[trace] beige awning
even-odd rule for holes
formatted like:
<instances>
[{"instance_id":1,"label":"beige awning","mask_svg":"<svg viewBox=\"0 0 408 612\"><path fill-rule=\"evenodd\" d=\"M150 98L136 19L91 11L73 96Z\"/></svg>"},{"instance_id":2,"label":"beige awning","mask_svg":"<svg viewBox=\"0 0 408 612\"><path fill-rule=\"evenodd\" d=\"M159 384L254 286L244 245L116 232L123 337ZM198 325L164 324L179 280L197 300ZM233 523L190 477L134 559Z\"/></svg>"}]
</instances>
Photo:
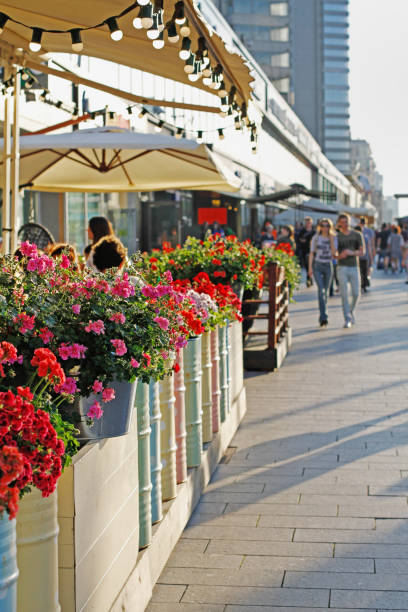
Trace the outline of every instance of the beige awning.
<instances>
[{"instance_id":1,"label":"beige awning","mask_svg":"<svg viewBox=\"0 0 408 612\"><path fill-rule=\"evenodd\" d=\"M107 25L82 32L84 47L82 54L111 61L200 88L208 92L213 91L203 84L202 79L194 83L190 82L184 70L184 61L179 58L180 42L173 44L168 41L165 34L165 47L160 50L153 48L151 39L147 38L146 29L136 30L131 23L140 10L136 2L134 8L118 20L124 38L118 42L112 41ZM32 1L9 0L0 3L0 11L25 25L44 29L67 30L92 26L103 21L113 15L117 15L131 5L131 0L70 0L63 2L52 0L38 0ZM199 37L204 36L212 65L220 64L223 69L224 80L228 91L232 85L237 89L236 99L240 107L243 102L248 103L251 95L251 78L248 67L241 56L227 48L222 40L206 23L192 0L184 0L185 14L189 19L191 28L191 50L196 51ZM0 39L15 47L24 49L30 55L38 60L38 55L30 52L28 47L32 34L32 30L8 20ZM42 52L59 52L72 53L70 33L58 34L44 32L42 38ZM174 11L175 0L163 0L164 23L170 20Z\"/></svg>"},{"instance_id":2,"label":"beige awning","mask_svg":"<svg viewBox=\"0 0 408 612\"><path fill-rule=\"evenodd\" d=\"M242 182L224 166L222 160L205 146L194 141L185 139L179 140L164 134L153 134L137 133L119 128L105 127L51 135L29 135L20 137L20 188L51 192L112 192L157 191L169 189L179 189L237 192ZM3 180L3 163L0 161L0 181ZM0 139L0 148L4 143Z\"/></svg>"}]
</instances>

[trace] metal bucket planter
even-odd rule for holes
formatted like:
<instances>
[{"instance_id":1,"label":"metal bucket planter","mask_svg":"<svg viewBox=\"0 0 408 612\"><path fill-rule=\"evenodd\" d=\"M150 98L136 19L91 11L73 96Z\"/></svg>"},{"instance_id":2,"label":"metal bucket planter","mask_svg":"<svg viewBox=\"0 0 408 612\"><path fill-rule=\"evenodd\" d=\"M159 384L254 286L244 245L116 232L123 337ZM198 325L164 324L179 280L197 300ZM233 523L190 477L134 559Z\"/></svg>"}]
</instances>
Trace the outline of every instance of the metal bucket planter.
<instances>
[{"instance_id":1,"label":"metal bucket planter","mask_svg":"<svg viewBox=\"0 0 408 612\"><path fill-rule=\"evenodd\" d=\"M0 557L1 561L0 566L0 612L16 612L17 606L17 580L19 572L17 567L16 532L16 519L10 521L7 513L3 512L0 516Z\"/></svg>"},{"instance_id":2,"label":"metal bucket planter","mask_svg":"<svg viewBox=\"0 0 408 612\"><path fill-rule=\"evenodd\" d=\"M220 360L219 351L219 330L218 327L216 329L211 331L211 349L212 371L212 420L213 432L215 433L219 431L220 419L220 400L221 392L220 387L219 364Z\"/></svg>"},{"instance_id":3,"label":"metal bucket planter","mask_svg":"<svg viewBox=\"0 0 408 612\"><path fill-rule=\"evenodd\" d=\"M213 433L212 412L212 371L211 348L211 332L205 332L201 337L201 350L202 372L202 413L203 411L202 421L203 441L204 443L211 442Z\"/></svg>"},{"instance_id":4,"label":"metal bucket planter","mask_svg":"<svg viewBox=\"0 0 408 612\"><path fill-rule=\"evenodd\" d=\"M179 351L177 357L176 362L179 367L179 371L174 373L175 408L175 416L176 438L177 449L176 454L176 463L177 483L179 484L187 480L186 435L186 428L185 399L184 368L183 351Z\"/></svg>"},{"instance_id":5,"label":"metal bucket planter","mask_svg":"<svg viewBox=\"0 0 408 612\"><path fill-rule=\"evenodd\" d=\"M174 383L174 374L161 381L160 388L160 410L162 415L161 426L161 448L162 476L162 500L166 501L177 496L176 463L176 451L177 447L175 437L175 416L174 412L175 408Z\"/></svg>"},{"instance_id":6,"label":"metal bucket planter","mask_svg":"<svg viewBox=\"0 0 408 612\"><path fill-rule=\"evenodd\" d=\"M17 561L20 572L17 587L17 612L59 612L60 608L58 596L58 535L59 529L57 519L57 496L56 492L44 499L39 490L34 487L31 492L23 497L20 504L17 522Z\"/></svg>"},{"instance_id":7,"label":"metal bucket planter","mask_svg":"<svg viewBox=\"0 0 408 612\"><path fill-rule=\"evenodd\" d=\"M162 494L161 473L162 473L160 432L161 418L159 388L159 383L151 380L149 384L149 400L150 422L151 431L150 438L150 456L151 478L152 487L151 494L151 503L152 523L154 524L162 519Z\"/></svg>"},{"instance_id":8,"label":"metal bucket planter","mask_svg":"<svg viewBox=\"0 0 408 612\"><path fill-rule=\"evenodd\" d=\"M228 372L227 361L228 355L226 326L219 327L219 349L220 363L219 361L220 369L220 388L221 392L220 401L220 417L221 423L225 421L228 411L228 403L229 399L228 386Z\"/></svg>"},{"instance_id":9,"label":"metal bucket planter","mask_svg":"<svg viewBox=\"0 0 408 612\"><path fill-rule=\"evenodd\" d=\"M184 350L184 376L186 391L185 399L186 407L187 452L187 463L188 467L195 467L201 465L202 439L202 408L201 385L201 337L197 337L188 339L188 343Z\"/></svg>"},{"instance_id":10,"label":"metal bucket planter","mask_svg":"<svg viewBox=\"0 0 408 612\"><path fill-rule=\"evenodd\" d=\"M139 486L139 547L143 548L149 545L151 541L152 533L151 492L152 488L151 479L150 454L150 433L151 435L149 408L149 385L145 383L139 382L136 393L136 399L138 438L138 464Z\"/></svg>"},{"instance_id":11,"label":"metal bucket planter","mask_svg":"<svg viewBox=\"0 0 408 612\"><path fill-rule=\"evenodd\" d=\"M121 436L127 434L130 429L137 385L137 381L133 383L125 382L113 381L107 385L115 390L115 399L103 405L103 416L99 419L95 419L92 425L87 424L87 414L92 404L96 401L100 401L100 395L92 394L87 397L82 397L71 405L65 405L64 410L69 416L69 420L74 423L80 432L77 439L81 442L94 441L106 438Z\"/></svg>"}]
</instances>

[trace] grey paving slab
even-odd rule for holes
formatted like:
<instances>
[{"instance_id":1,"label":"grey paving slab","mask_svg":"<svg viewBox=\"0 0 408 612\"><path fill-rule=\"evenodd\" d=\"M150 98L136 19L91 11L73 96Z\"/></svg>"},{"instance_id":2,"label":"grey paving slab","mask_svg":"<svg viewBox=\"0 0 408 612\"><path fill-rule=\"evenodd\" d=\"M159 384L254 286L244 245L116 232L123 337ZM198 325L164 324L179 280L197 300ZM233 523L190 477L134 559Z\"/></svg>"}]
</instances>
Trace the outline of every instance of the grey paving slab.
<instances>
[{"instance_id":1,"label":"grey paving slab","mask_svg":"<svg viewBox=\"0 0 408 612\"><path fill-rule=\"evenodd\" d=\"M408 610L408 591L404 591L396 592L392 591L340 590L332 590L330 604L334 607L357 608L370 608L374 607L386 610L396 610L394 609Z\"/></svg>"},{"instance_id":2,"label":"grey paving slab","mask_svg":"<svg viewBox=\"0 0 408 612\"><path fill-rule=\"evenodd\" d=\"M276 605L328 607L330 590L314 589L268 588L248 587L210 586L189 585L183 596L183 602L190 603L215 603L238 604L242 606L272 604Z\"/></svg>"},{"instance_id":3,"label":"grey paving slab","mask_svg":"<svg viewBox=\"0 0 408 612\"><path fill-rule=\"evenodd\" d=\"M408 406L408 371L406 365L408 338L406 286L401 278L385 278L381 275L374 279L372 290L360 302L357 314L357 326L344 331L339 297L329 301L330 327L322 331L316 327L317 307L315 289L300 291L291 310L291 322L294 332L293 346L282 368L274 373L249 373L246 379L248 413L230 445L236 448L229 462L219 466L155 588L148 612L296 612L328 609L339 612L349 610L370 612L408 610Z\"/></svg>"}]
</instances>

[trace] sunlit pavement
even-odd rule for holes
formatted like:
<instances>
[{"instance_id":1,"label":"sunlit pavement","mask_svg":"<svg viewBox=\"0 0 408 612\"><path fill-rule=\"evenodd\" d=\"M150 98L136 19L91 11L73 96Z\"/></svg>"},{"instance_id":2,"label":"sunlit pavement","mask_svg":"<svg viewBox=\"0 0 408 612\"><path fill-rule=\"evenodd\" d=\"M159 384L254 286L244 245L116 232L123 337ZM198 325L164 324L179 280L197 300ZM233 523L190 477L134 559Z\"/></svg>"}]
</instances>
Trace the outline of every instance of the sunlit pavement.
<instances>
[{"instance_id":1,"label":"sunlit pavement","mask_svg":"<svg viewBox=\"0 0 408 612\"><path fill-rule=\"evenodd\" d=\"M282 369L276 373L250 373L247 377L248 413L232 443L227 462L221 464L160 578L148 612L252 612L335 609L408 610L408 286L403 275L387 276L378 271L369 294L362 297L356 314L357 324L351 329L344 329L339 296L330 299L328 328L319 330L316 287L300 290L290 311L295 341Z\"/></svg>"}]
</instances>

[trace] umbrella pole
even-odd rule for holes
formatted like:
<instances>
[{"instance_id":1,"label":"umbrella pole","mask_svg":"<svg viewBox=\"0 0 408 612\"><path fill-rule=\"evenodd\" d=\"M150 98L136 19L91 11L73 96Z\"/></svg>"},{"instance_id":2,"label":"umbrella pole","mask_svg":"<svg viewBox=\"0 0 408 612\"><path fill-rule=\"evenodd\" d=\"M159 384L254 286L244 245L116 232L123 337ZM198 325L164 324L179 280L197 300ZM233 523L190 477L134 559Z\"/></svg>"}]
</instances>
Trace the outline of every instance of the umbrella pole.
<instances>
[{"instance_id":1,"label":"umbrella pole","mask_svg":"<svg viewBox=\"0 0 408 612\"><path fill-rule=\"evenodd\" d=\"M14 98L13 103L14 111L12 135L13 136L12 145L12 163L11 186L11 252L14 252L17 247L17 213L19 202L19 169L20 155L19 144L20 134L19 123L20 81L20 76L18 73L17 67L15 67L13 72L14 80L14 88L13 92Z\"/></svg>"},{"instance_id":2,"label":"umbrella pole","mask_svg":"<svg viewBox=\"0 0 408 612\"><path fill-rule=\"evenodd\" d=\"M7 92L4 97L4 105L3 148L3 158L2 211L2 227L3 253L10 253L10 176L11 170L10 147L11 138L10 129L11 99Z\"/></svg>"}]
</instances>

